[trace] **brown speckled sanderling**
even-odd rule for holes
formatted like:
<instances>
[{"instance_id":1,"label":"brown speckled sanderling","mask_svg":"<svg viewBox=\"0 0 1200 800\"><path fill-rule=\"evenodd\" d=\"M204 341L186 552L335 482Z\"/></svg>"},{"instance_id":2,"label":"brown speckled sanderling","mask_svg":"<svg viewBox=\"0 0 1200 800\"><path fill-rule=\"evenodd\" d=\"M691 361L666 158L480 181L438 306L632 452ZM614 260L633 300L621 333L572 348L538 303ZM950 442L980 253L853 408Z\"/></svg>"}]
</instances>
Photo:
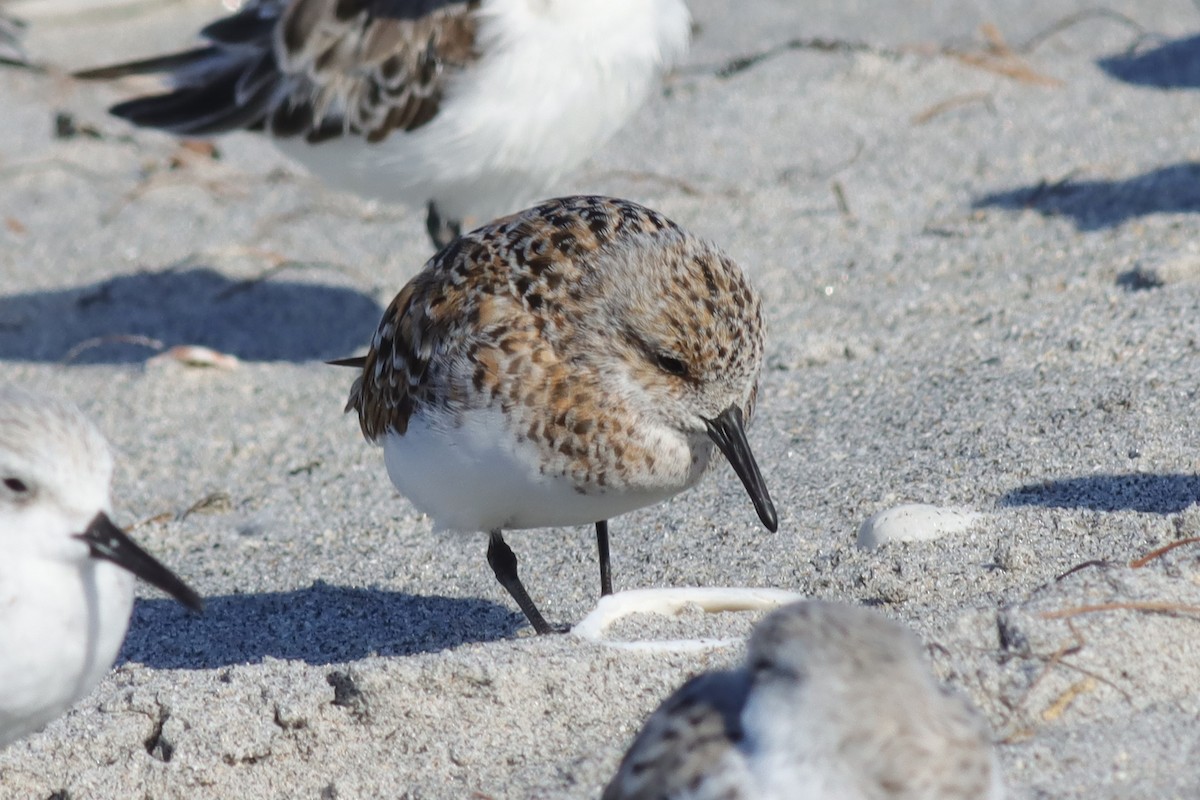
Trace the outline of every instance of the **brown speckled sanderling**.
<instances>
[{"instance_id":1,"label":"brown speckled sanderling","mask_svg":"<svg viewBox=\"0 0 1200 800\"><path fill-rule=\"evenodd\" d=\"M78 73L83 78L111 78L140 73L166 72L173 90L120 103L111 112L136 124L194 137L246 128L265 132L287 153L331 185L385 201L427 205L427 229L436 246L446 245L469 217L479 222L512 212L561 185L563 178L612 136L654 90L662 74L682 58L690 39L690 15L683 0L248 0L237 13L209 24L200 34L208 41L194 50Z\"/></svg>"},{"instance_id":2,"label":"brown speckled sanderling","mask_svg":"<svg viewBox=\"0 0 1200 800\"><path fill-rule=\"evenodd\" d=\"M906 628L862 607L804 600L769 614L751 635L744 667L735 670L702 674L686 683L650 715L601 800L1000 800L1005 792L986 724L965 700L942 689L927 667L918 638Z\"/></svg>"},{"instance_id":3,"label":"brown speckled sanderling","mask_svg":"<svg viewBox=\"0 0 1200 800\"><path fill-rule=\"evenodd\" d=\"M764 345L760 298L737 266L714 246L690 235L658 213L627 201L597 197L556 199L466 234L432 258L390 304L365 358L339 362L363 368L351 389L347 410L356 410L365 438L383 445L386 467L394 485L441 528L489 532L488 564L540 634L551 630L518 579L516 558L503 539L502 530L596 523L602 594L610 594L607 518L662 501L696 484L711 464L714 444L733 465L766 528L776 530L776 513L743 431L755 404Z\"/></svg>"}]
</instances>

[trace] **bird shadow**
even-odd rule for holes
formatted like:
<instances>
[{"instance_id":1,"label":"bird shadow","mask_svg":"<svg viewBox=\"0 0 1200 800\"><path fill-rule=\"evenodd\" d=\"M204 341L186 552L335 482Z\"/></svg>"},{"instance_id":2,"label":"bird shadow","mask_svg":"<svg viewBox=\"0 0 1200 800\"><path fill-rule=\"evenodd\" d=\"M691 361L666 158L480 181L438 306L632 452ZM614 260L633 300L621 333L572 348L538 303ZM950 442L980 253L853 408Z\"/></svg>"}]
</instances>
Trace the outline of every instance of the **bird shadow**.
<instances>
[{"instance_id":1,"label":"bird shadow","mask_svg":"<svg viewBox=\"0 0 1200 800\"><path fill-rule=\"evenodd\" d=\"M1158 213L1200 212L1200 161L1186 161L1159 168L1133 178L1114 180L1076 180L1070 177L1054 182L1041 181L1036 184L988 194L974 201L973 208L997 207L1008 209L1032 209L1046 216L1070 217L1080 231L1092 231L1115 226L1133 218Z\"/></svg>"},{"instance_id":2,"label":"bird shadow","mask_svg":"<svg viewBox=\"0 0 1200 800\"><path fill-rule=\"evenodd\" d=\"M1186 88L1200 88L1200 35L1184 38L1162 41L1150 49L1132 48L1124 52L1096 60L1097 65L1110 76L1126 83L1163 89Z\"/></svg>"},{"instance_id":3,"label":"bird shadow","mask_svg":"<svg viewBox=\"0 0 1200 800\"><path fill-rule=\"evenodd\" d=\"M348 288L279 280L238 281L209 268L192 266L116 276L94 284L64 289L0 295L0 360L63 362L81 364L141 363L157 351L181 344L200 345L250 361L305 361L337 357L361 348L370 338L383 310L373 298Z\"/></svg>"},{"instance_id":4,"label":"bird shadow","mask_svg":"<svg viewBox=\"0 0 1200 800\"><path fill-rule=\"evenodd\" d=\"M1128 473L1095 475L1049 480L1023 486L1006 493L999 501L1000 506L1037 506L1055 508L1078 508L1107 512L1128 510L1146 513L1169 514L1180 512L1200 501L1200 474L1170 474Z\"/></svg>"},{"instance_id":5,"label":"bird shadow","mask_svg":"<svg viewBox=\"0 0 1200 800\"><path fill-rule=\"evenodd\" d=\"M512 636L523 623L524 617L487 600L412 595L407 593L328 585L319 581L306 590L206 597L204 614L190 613L172 599L138 599L135 604L129 630L117 663L136 662L155 668L200 670L260 662L267 657L324 665L356 660L373 655L402 656L439 651L470 642L490 641Z\"/></svg>"}]
</instances>

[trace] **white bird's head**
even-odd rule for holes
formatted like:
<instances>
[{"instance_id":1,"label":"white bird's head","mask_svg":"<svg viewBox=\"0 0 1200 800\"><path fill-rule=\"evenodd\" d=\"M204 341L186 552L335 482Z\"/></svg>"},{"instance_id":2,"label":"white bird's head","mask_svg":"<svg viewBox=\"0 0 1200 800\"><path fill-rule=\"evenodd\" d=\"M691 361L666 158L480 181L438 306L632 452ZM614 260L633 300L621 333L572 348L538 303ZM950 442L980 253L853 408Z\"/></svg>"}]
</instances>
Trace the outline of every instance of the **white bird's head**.
<instances>
[{"instance_id":1,"label":"white bird's head","mask_svg":"<svg viewBox=\"0 0 1200 800\"><path fill-rule=\"evenodd\" d=\"M100 431L72 403L36 395L11 387L0 388L0 558L26 558L85 564L89 558L109 561L165 591L190 608L201 610L201 598L163 565L139 547L111 522L110 488L113 470L112 452Z\"/></svg>"}]
</instances>

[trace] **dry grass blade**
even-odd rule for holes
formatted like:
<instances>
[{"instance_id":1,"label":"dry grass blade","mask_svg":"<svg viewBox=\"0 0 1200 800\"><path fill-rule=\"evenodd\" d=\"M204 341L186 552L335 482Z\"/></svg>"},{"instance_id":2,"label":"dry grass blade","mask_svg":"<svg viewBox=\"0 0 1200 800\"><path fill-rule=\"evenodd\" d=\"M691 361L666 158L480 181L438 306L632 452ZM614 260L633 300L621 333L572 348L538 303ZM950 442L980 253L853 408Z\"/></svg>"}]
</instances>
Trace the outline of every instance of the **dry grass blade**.
<instances>
[{"instance_id":1,"label":"dry grass blade","mask_svg":"<svg viewBox=\"0 0 1200 800\"><path fill-rule=\"evenodd\" d=\"M69 364L76 360L82 353L94 348L110 344L128 344L145 347L157 351L161 351L165 344L157 339L139 335L128 335L117 334L86 339L72 347L59 363Z\"/></svg>"},{"instance_id":2,"label":"dry grass blade","mask_svg":"<svg viewBox=\"0 0 1200 800\"><path fill-rule=\"evenodd\" d=\"M1147 35L1146 29L1130 17L1107 8L1092 8L1079 11L1062 18L1031 37L1023 44L1016 48L1017 53L1029 53L1054 36L1082 22L1093 19L1107 19L1117 21L1134 30L1139 34L1138 41Z\"/></svg>"},{"instance_id":3,"label":"dry grass blade","mask_svg":"<svg viewBox=\"0 0 1200 800\"><path fill-rule=\"evenodd\" d=\"M1200 616L1200 606L1160 601L1128 601L1126 602L1113 602L1085 605L1043 612L1039 616L1044 619L1065 619L1086 614L1125 610L1149 613L1172 614L1191 614Z\"/></svg>"},{"instance_id":4,"label":"dry grass blade","mask_svg":"<svg viewBox=\"0 0 1200 800\"><path fill-rule=\"evenodd\" d=\"M987 43L983 51L964 51L949 49L944 51L945 55L952 57L969 66L1002 75L1021 82L1036 85L1057 87L1063 85L1062 81L1037 71L1011 49L996 26L986 22L981 28L981 32Z\"/></svg>"},{"instance_id":5,"label":"dry grass blade","mask_svg":"<svg viewBox=\"0 0 1200 800\"><path fill-rule=\"evenodd\" d=\"M976 103L981 103L990 111L994 111L990 92L982 91L955 96L935 104L913 116L910 121L915 125L923 125L945 112L964 106Z\"/></svg>"},{"instance_id":6,"label":"dry grass blade","mask_svg":"<svg viewBox=\"0 0 1200 800\"><path fill-rule=\"evenodd\" d=\"M1130 562L1129 566L1135 569L1144 567L1150 562L1179 547L1190 544L1200 542L1200 537L1190 537L1167 544L1151 551L1145 555Z\"/></svg>"}]
</instances>

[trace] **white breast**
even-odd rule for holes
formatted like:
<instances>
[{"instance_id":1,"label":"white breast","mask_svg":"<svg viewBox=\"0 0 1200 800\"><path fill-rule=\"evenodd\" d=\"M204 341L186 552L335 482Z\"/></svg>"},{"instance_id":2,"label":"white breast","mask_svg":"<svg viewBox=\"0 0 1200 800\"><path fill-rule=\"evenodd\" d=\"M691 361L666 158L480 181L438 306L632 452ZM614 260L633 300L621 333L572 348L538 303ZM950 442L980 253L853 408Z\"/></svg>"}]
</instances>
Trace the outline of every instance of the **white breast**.
<instances>
[{"instance_id":1,"label":"white breast","mask_svg":"<svg viewBox=\"0 0 1200 800\"><path fill-rule=\"evenodd\" d=\"M41 728L89 693L110 670L124 638L133 602L133 575L113 564L86 557L73 564L59 560L25 558L0 561L0 747Z\"/></svg>"},{"instance_id":2,"label":"white breast","mask_svg":"<svg viewBox=\"0 0 1200 800\"><path fill-rule=\"evenodd\" d=\"M393 484L419 510L430 516L439 529L482 531L588 524L659 502L694 484L707 468L709 447L683 457L690 462L676 480L650 480L644 487L618 489L594 487L581 494L567 477L541 473L541 452L531 441L518 442L508 431L507 421L498 410L471 411L461 425L452 428L429 422L428 415L414 414L404 435L387 434L382 440L386 467Z\"/></svg>"}]
</instances>

